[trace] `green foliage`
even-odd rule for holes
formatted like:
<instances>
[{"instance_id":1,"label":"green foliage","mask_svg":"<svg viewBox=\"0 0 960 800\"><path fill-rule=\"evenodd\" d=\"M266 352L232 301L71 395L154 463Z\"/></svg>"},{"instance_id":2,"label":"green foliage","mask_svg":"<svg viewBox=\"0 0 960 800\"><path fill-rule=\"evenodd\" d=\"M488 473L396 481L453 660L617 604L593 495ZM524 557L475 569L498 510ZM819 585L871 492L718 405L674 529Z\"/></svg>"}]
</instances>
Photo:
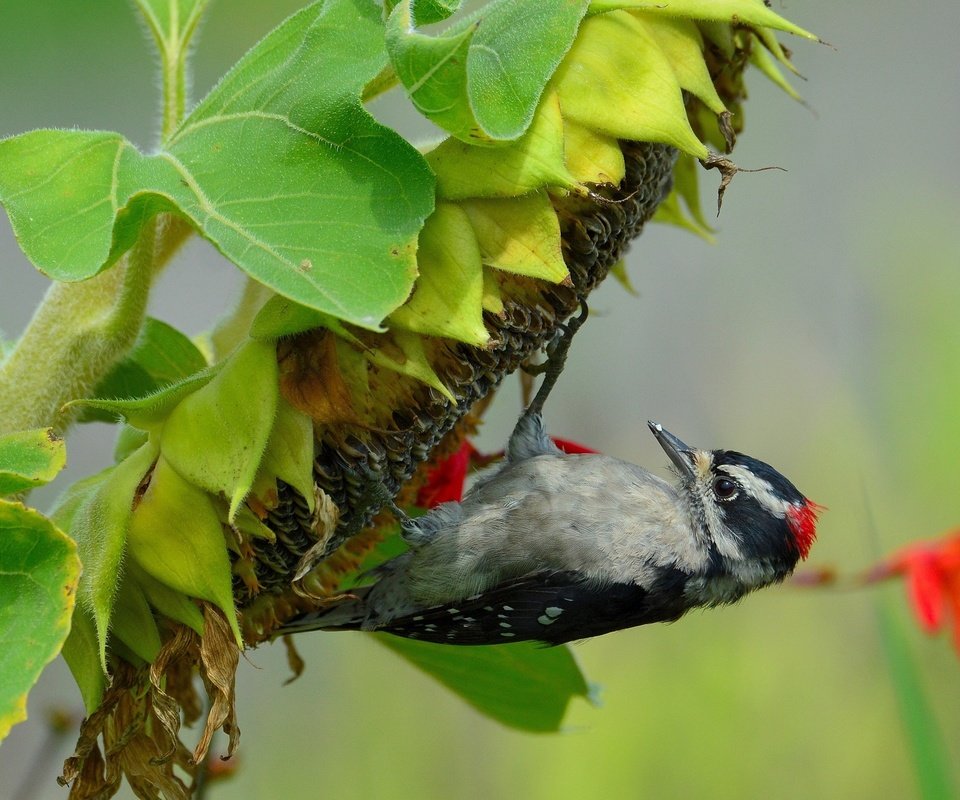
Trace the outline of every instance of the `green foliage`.
<instances>
[{"instance_id":1,"label":"green foliage","mask_svg":"<svg viewBox=\"0 0 960 800\"><path fill-rule=\"evenodd\" d=\"M0 437L0 496L14 494L46 483L53 479L66 463L66 450L64 441L49 428L19 432Z\"/></svg>"},{"instance_id":2,"label":"green foliage","mask_svg":"<svg viewBox=\"0 0 960 800\"><path fill-rule=\"evenodd\" d=\"M375 122L360 106L361 89L387 62L377 7L361 0L313 4L289 19L248 54L189 115L156 155L144 156L117 133L39 130L0 141L0 195L23 251L43 272L60 281L84 280L109 267L134 243L148 219L160 212L180 213L241 269L284 296L361 326L373 328L408 296L416 274L416 235L433 205L433 180L421 156L402 137Z\"/></svg>"},{"instance_id":3,"label":"green foliage","mask_svg":"<svg viewBox=\"0 0 960 800\"><path fill-rule=\"evenodd\" d=\"M435 38L412 30L412 15L420 25L444 18L453 8L421 10L422 3L415 6L418 15L413 13L411 0L405 0L392 11L388 24L386 40L393 67L420 113L464 142L513 140L523 134L529 126L546 83L570 47L587 7L587 0L521 0L492 2Z\"/></svg>"},{"instance_id":4,"label":"green foliage","mask_svg":"<svg viewBox=\"0 0 960 800\"><path fill-rule=\"evenodd\" d=\"M0 740L6 737L12 726L26 718L26 696L44 668L59 652L68 633L80 570L75 543L43 515L18 503L0 500Z\"/></svg>"},{"instance_id":5,"label":"green foliage","mask_svg":"<svg viewBox=\"0 0 960 800\"><path fill-rule=\"evenodd\" d=\"M876 600L877 615L882 642L913 762L922 800L948 800L957 796L945 744L932 708L924 690L920 673L910 646L903 623L888 596L878 596Z\"/></svg>"},{"instance_id":6,"label":"green foliage","mask_svg":"<svg viewBox=\"0 0 960 800\"><path fill-rule=\"evenodd\" d=\"M0 140L0 197L22 249L41 271L60 283L83 282L76 293L58 284L25 348L0 343L0 368L19 357L17 376L29 375L46 347L58 358L45 377L67 395L38 389L47 417L82 408L83 420L128 421L117 450L119 464L68 489L51 520L14 502L0 502L0 739L22 715L27 690L61 646L90 713L103 697L111 652L139 664L155 661L164 641L157 614L209 634L196 600L207 600L223 611L235 644L242 647L229 550L239 551L243 535L274 537L257 515L281 480L297 489L313 512L313 421L280 396L276 339L322 326L333 332L343 373L363 384L369 363L419 380L458 402L437 374L422 336L446 337L484 348L489 338L483 315L504 310L494 270L558 283L567 277L553 196L588 193L583 183L619 183L625 164L615 137L670 142L699 158L707 153L687 122L681 89L699 97L714 114L724 110L703 61L700 30L690 19L724 19L808 35L753 0L610 4L669 16L660 28L625 12L597 18L605 4L583 0L496 0L433 36L419 30L458 11L460 0L387 1L327 0L307 5L259 42L190 113L186 111L187 61L207 0L135 0L159 53L163 92L160 147L147 155L117 132L44 129ZM571 698L588 695L586 682L569 649L522 645L452 649L391 638L381 641L491 717L523 731L558 731ZM145 314L151 283L191 230L205 237L261 287L213 365L185 335ZM64 464L63 443L44 428L0 438L0 495L22 492L50 480ZM425 156L368 114L361 103L398 78L424 116L454 135ZM695 159L685 158L664 217L706 234L696 202ZM755 32L771 56L754 60L776 82L788 56L770 35ZM369 347L352 325L379 332L389 316L391 349Z\"/></svg>"},{"instance_id":7,"label":"green foliage","mask_svg":"<svg viewBox=\"0 0 960 800\"><path fill-rule=\"evenodd\" d=\"M443 645L421 642L378 634L376 639L455 692L479 711L508 726L532 732L558 731L569 703L574 697L588 697L589 690L581 671L568 647L546 648L533 643L451 648Z\"/></svg>"}]
</instances>

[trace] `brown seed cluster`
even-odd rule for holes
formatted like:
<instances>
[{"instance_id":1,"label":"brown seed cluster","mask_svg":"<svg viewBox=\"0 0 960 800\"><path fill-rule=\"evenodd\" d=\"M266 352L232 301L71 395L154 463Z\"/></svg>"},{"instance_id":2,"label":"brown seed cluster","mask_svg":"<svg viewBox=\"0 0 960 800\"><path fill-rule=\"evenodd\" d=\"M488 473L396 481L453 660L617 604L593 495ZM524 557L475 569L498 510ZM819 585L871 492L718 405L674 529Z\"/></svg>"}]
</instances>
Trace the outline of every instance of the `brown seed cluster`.
<instances>
[{"instance_id":1,"label":"brown seed cluster","mask_svg":"<svg viewBox=\"0 0 960 800\"><path fill-rule=\"evenodd\" d=\"M492 340L487 349L425 336L425 348L433 369L458 400L455 405L427 384L392 373L378 386L370 376L370 393L378 400L373 418L350 420L347 409L355 400L338 403L338 424L316 424L317 450L314 471L317 488L331 498L339 512L339 525L325 546L326 555L371 524L372 518L430 456L440 441L474 405L552 339L559 326L609 272L670 190L677 151L665 145L622 141L627 175L619 186L593 186L591 198L569 196L553 200L561 225L563 253L571 281L559 285L497 272L504 309L499 315L486 312L484 318ZM247 569L234 570L241 575L253 570L256 580L235 580L235 596L241 608L249 605L256 593L276 594L279 606L288 605L291 580L299 560L317 541L307 503L292 488L281 483L278 502L265 521L277 540L254 539ZM296 377L284 385L286 395L295 405L316 407L318 401L303 395L331 388L332 380L310 382L325 366L317 367L317 353L334 351L327 340L332 334L323 330L292 339L279 356L295 364L288 372ZM379 346L378 335L367 335L370 347Z\"/></svg>"}]
</instances>

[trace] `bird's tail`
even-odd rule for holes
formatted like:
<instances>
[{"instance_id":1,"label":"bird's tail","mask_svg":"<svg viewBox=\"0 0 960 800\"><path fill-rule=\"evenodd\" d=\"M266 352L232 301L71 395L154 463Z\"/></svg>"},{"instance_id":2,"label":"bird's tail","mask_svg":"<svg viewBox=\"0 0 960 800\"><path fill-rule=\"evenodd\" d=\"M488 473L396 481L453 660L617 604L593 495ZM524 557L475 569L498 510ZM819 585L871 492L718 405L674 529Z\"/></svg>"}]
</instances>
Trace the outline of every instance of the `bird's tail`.
<instances>
[{"instance_id":1,"label":"bird's tail","mask_svg":"<svg viewBox=\"0 0 960 800\"><path fill-rule=\"evenodd\" d=\"M371 587L363 587L352 591L316 610L288 620L277 632L282 635L317 630L360 630L366 618L368 610L366 605L365 598Z\"/></svg>"}]
</instances>

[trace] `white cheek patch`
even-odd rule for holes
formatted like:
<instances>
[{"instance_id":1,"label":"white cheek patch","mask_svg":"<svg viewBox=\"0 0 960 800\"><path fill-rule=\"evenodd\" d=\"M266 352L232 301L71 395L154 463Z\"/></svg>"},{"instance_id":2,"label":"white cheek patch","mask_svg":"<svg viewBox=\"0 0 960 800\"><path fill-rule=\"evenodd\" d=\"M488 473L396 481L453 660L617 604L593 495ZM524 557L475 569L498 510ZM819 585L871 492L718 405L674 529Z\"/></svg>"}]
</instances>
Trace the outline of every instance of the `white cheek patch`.
<instances>
[{"instance_id":1,"label":"white cheek patch","mask_svg":"<svg viewBox=\"0 0 960 800\"><path fill-rule=\"evenodd\" d=\"M775 493L772 486L765 480L756 476L744 467L737 465L720 465L717 469L724 472L734 478L744 491L756 499L766 511L778 518L785 518L789 503Z\"/></svg>"},{"instance_id":2,"label":"white cheek patch","mask_svg":"<svg viewBox=\"0 0 960 800\"><path fill-rule=\"evenodd\" d=\"M727 527L723 520L721 511L712 494L712 488L710 484L699 483L698 487L701 495L699 502L704 514L706 529L713 543L720 555L726 559L736 561L742 560L744 556L739 546L739 541L737 535Z\"/></svg>"}]
</instances>

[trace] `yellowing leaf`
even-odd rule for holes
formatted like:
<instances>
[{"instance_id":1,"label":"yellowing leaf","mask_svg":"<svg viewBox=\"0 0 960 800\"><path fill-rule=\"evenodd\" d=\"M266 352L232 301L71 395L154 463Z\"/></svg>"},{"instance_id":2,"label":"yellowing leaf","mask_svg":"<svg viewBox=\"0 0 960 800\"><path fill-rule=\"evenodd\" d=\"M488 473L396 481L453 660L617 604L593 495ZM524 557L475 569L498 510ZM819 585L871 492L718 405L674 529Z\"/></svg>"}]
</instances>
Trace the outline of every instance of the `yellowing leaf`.
<instances>
[{"instance_id":1,"label":"yellowing leaf","mask_svg":"<svg viewBox=\"0 0 960 800\"><path fill-rule=\"evenodd\" d=\"M484 267L483 274L483 294L482 303L484 310L496 315L502 314L504 309L504 305L501 294L500 285L494 270L488 267Z\"/></svg>"},{"instance_id":2,"label":"yellowing leaf","mask_svg":"<svg viewBox=\"0 0 960 800\"><path fill-rule=\"evenodd\" d=\"M781 30L814 41L820 41L818 37L781 17L765 5L764 0L592 0L589 13L598 13L615 9L625 9L640 10L665 16L721 22L732 24L738 23Z\"/></svg>"},{"instance_id":3,"label":"yellowing leaf","mask_svg":"<svg viewBox=\"0 0 960 800\"><path fill-rule=\"evenodd\" d=\"M470 219L458 205L439 202L434 214L429 218L421 233L418 254L419 275L411 298L388 318L389 325L418 333L454 339L479 346L485 345L489 338L482 316L483 275L480 251Z\"/></svg>"},{"instance_id":4,"label":"yellowing leaf","mask_svg":"<svg viewBox=\"0 0 960 800\"><path fill-rule=\"evenodd\" d=\"M648 18L638 12L635 16L646 28L666 56L682 89L698 97L713 113L720 114L727 110L716 91L704 60L702 36L695 23L687 19L656 18Z\"/></svg>"},{"instance_id":5,"label":"yellowing leaf","mask_svg":"<svg viewBox=\"0 0 960 800\"><path fill-rule=\"evenodd\" d=\"M475 232L484 264L509 272L559 283L569 276L562 254L559 222L556 213L546 193L536 192L520 198L488 200L476 199L462 202L461 206L468 216Z\"/></svg>"},{"instance_id":6,"label":"yellowing leaf","mask_svg":"<svg viewBox=\"0 0 960 800\"><path fill-rule=\"evenodd\" d=\"M446 140L424 156L436 175L438 197L454 200L475 197L514 197L542 188L578 189L578 183L565 166L563 121L556 94L547 88L529 129L524 135L508 145L494 146L473 146L452 138Z\"/></svg>"},{"instance_id":7,"label":"yellowing leaf","mask_svg":"<svg viewBox=\"0 0 960 800\"><path fill-rule=\"evenodd\" d=\"M644 25L629 13L616 11L585 19L575 43L554 76L563 115L583 125L620 139L661 142L672 145L699 158L707 158L708 150L696 137L689 125L680 86L668 59Z\"/></svg>"},{"instance_id":8,"label":"yellowing leaf","mask_svg":"<svg viewBox=\"0 0 960 800\"><path fill-rule=\"evenodd\" d=\"M210 601L224 611L238 644L243 647L233 601L231 569L221 524L211 499L205 491L183 479L162 456L157 463L149 485L131 519L127 540L130 555L144 571L162 583L186 595Z\"/></svg>"},{"instance_id":9,"label":"yellowing leaf","mask_svg":"<svg viewBox=\"0 0 960 800\"><path fill-rule=\"evenodd\" d=\"M619 184L625 176L625 165L623 153L617 140L577 123L570 119L564 119L565 142L564 146L567 167L572 175L582 183L607 184Z\"/></svg>"},{"instance_id":10,"label":"yellowing leaf","mask_svg":"<svg viewBox=\"0 0 960 800\"><path fill-rule=\"evenodd\" d=\"M803 99L785 77L778 67L776 62L768 50L763 47L754 46L751 51L750 58L751 63L765 75L772 82L789 96L795 100L802 103Z\"/></svg>"}]
</instances>

